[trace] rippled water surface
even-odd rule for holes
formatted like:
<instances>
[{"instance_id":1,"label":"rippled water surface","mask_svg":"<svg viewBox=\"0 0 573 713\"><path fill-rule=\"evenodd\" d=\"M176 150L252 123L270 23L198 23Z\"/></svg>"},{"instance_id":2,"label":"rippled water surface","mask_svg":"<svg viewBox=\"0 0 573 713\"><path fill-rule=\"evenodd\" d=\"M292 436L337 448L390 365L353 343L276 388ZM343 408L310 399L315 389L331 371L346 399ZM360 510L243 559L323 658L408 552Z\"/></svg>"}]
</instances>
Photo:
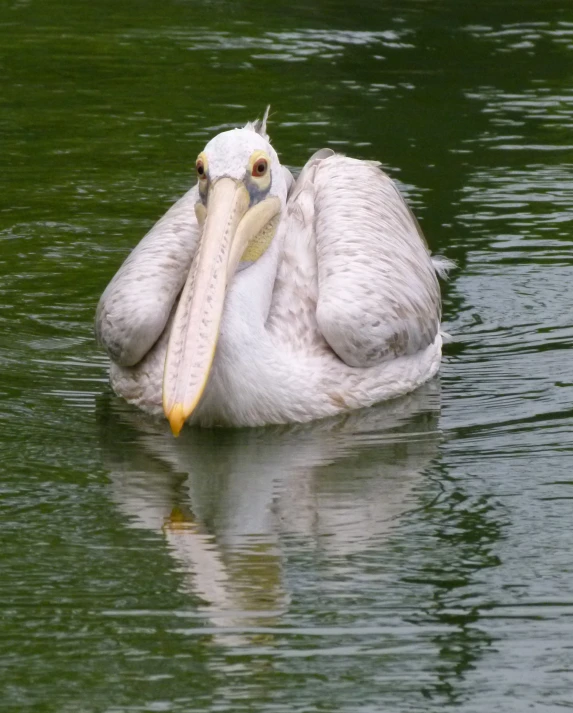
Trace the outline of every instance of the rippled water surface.
<instances>
[{"instance_id":1,"label":"rippled water surface","mask_svg":"<svg viewBox=\"0 0 573 713\"><path fill-rule=\"evenodd\" d=\"M0 711L74 713L149 711L255 713L458 711L465 713L551 711L573 708L573 250L573 6L569 0L342 2L254 2L6 0L0 7L0 126L2 165L0 215ZM402 401L311 426L233 431L190 431L178 440L113 397L107 385L106 360L92 338L92 321L97 298L125 255L168 205L191 184L195 156L210 135L260 115L269 101L272 106L271 136L285 164L297 168L321 146L381 162L408 195L433 250L458 262L444 293L444 324L455 340L447 346L440 379Z\"/></svg>"}]
</instances>

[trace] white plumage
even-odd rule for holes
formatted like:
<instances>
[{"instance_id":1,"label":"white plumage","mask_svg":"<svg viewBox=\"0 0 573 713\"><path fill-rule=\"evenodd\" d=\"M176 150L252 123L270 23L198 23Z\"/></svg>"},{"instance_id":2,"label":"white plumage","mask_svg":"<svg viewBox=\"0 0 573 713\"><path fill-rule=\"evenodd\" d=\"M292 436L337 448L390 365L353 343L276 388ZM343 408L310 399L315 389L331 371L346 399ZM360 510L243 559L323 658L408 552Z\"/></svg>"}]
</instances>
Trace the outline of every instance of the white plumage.
<instances>
[{"instance_id":1,"label":"white plumage","mask_svg":"<svg viewBox=\"0 0 573 713\"><path fill-rule=\"evenodd\" d=\"M375 163L355 160L324 150L312 157L294 182L269 144L264 121L215 136L198 159L199 185L188 192L157 223L126 260L102 296L96 318L96 333L111 357L111 382L115 392L150 413L166 412L176 433L184 421L205 426L218 424L245 426L307 421L366 406L412 391L437 373L441 358L440 292L432 260L415 218L391 181ZM234 203L218 199L225 193ZM187 281L179 306L176 301Z\"/></svg>"}]
</instances>

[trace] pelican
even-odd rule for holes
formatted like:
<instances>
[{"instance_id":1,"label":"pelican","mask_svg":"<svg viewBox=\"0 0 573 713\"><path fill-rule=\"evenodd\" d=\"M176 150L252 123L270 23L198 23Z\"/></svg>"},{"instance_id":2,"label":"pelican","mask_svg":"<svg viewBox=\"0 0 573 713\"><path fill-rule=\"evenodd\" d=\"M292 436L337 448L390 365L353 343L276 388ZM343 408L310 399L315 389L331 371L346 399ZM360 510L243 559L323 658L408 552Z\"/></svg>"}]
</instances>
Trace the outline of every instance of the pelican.
<instances>
[{"instance_id":1,"label":"pelican","mask_svg":"<svg viewBox=\"0 0 573 713\"><path fill-rule=\"evenodd\" d=\"M110 379L114 392L147 412L166 415L175 436L186 422L202 426L224 425L237 427L312 421L410 393L438 373L441 356L441 298L437 275L445 263L432 258L417 221L393 182L375 162L352 159L323 148L312 156L296 179L281 164L267 134L268 108L263 118L238 129L222 132L209 141L196 160L197 184L177 201L132 251L101 296L96 313L96 336L111 358Z\"/></svg>"}]
</instances>

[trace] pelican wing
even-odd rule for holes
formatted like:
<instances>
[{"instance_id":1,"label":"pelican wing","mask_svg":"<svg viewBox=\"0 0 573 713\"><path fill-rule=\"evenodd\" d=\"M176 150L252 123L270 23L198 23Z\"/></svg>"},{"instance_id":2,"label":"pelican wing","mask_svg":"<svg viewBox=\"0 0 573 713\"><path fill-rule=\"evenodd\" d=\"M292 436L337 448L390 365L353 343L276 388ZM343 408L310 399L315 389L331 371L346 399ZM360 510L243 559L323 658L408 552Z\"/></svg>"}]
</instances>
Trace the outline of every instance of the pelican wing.
<instances>
[{"instance_id":1,"label":"pelican wing","mask_svg":"<svg viewBox=\"0 0 573 713\"><path fill-rule=\"evenodd\" d=\"M112 359L121 366L131 366L137 364L150 350L162 334L176 299L182 288L189 271L192 260L197 248L200 232L194 209L195 204L198 200L198 188L194 187L175 203L147 234L129 255L109 284L99 302L96 314L96 335Z\"/></svg>"},{"instance_id":2,"label":"pelican wing","mask_svg":"<svg viewBox=\"0 0 573 713\"><path fill-rule=\"evenodd\" d=\"M312 221L316 247L318 278L316 320L321 333L338 356L350 366L367 367L398 356L415 353L433 342L439 330L441 307L439 286L430 255L418 223L393 182L375 163L353 159L323 151L314 156L303 170L289 200L291 212ZM308 201L311 194L314 200L311 208ZM296 210L298 203L304 204L301 210Z\"/></svg>"}]
</instances>

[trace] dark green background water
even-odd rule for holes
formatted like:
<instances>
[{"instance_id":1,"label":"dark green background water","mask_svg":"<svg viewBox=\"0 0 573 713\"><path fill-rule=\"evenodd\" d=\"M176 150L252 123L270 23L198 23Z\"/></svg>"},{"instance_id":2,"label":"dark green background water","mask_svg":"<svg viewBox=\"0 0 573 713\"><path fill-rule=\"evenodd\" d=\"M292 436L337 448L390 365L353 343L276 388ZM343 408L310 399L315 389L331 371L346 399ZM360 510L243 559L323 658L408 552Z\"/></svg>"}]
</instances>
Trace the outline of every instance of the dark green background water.
<instances>
[{"instance_id":1,"label":"dark green background water","mask_svg":"<svg viewBox=\"0 0 573 713\"><path fill-rule=\"evenodd\" d=\"M443 711L516 713L573 709L573 250L573 4L571 0L391 1L194 2L182 0L2 0L0 18L0 711L69 713L152 711L244 713L390 713ZM324 145L359 157L379 159L404 188L434 249L459 263L444 293L445 324L456 340L446 350L441 379L402 402L330 423L290 429L187 432L179 441L114 398L107 387L106 361L91 335L96 299L128 251L192 180L194 159L210 135L260 115L268 102L272 104L271 136L285 164L296 167Z\"/></svg>"}]
</instances>

